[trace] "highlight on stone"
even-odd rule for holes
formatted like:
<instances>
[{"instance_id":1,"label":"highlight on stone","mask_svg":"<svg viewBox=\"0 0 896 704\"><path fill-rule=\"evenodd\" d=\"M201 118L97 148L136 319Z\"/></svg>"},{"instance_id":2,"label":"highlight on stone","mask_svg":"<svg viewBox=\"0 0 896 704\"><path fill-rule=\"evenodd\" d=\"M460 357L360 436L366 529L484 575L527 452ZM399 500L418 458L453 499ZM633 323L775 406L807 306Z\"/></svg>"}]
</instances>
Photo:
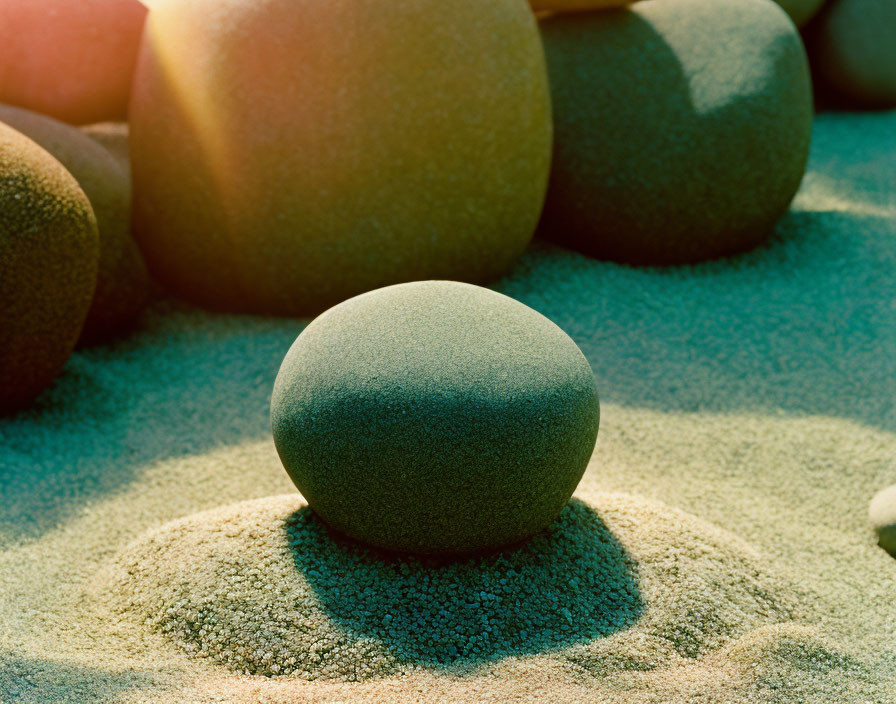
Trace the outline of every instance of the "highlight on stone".
<instances>
[{"instance_id":1,"label":"highlight on stone","mask_svg":"<svg viewBox=\"0 0 896 704\"><path fill-rule=\"evenodd\" d=\"M446 704L574 702L588 704L896 704L896 307L896 0L0 0L0 703Z\"/></svg>"},{"instance_id":2,"label":"highlight on stone","mask_svg":"<svg viewBox=\"0 0 896 704\"><path fill-rule=\"evenodd\" d=\"M154 274L179 295L216 310L310 316L363 291L411 280L442 278L484 283L506 273L530 241L538 221L547 182L551 149L550 99L543 54L534 17L525 0L307 0L298 12L292 0L245 1L171 0L153 8L147 22L130 103L130 140L135 199L134 230Z\"/></svg>"},{"instance_id":3,"label":"highlight on stone","mask_svg":"<svg viewBox=\"0 0 896 704\"><path fill-rule=\"evenodd\" d=\"M329 525L351 537L382 549L428 554L459 554L500 548L524 540L554 521L573 493L593 452L599 424L599 403L591 366L573 341L550 320L517 301L490 290L456 282L432 281L396 285L358 296L323 313L302 332L283 361L272 393L271 414L274 441L287 472L314 511Z\"/></svg>"}]
</instances>

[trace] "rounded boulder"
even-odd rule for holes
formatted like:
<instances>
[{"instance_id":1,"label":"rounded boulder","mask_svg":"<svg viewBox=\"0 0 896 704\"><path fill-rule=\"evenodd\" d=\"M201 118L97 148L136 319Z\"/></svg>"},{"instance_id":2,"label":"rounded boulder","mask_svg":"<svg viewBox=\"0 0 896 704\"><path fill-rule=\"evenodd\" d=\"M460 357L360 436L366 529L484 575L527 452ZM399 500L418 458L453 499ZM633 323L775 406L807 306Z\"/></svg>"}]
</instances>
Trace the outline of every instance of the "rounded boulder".
<instances>
[{"instance_id":1,"label":"rounded boulder","mask_svg":"<svg viewBox=\"0 0 896 704\"><path fill-rule=\"evenodd\" d=\"M88 198L96 217L100 240L99 268L95 293L81 336L81 343L98 342L123 329L142 309L149 296L149 279L144 261L131 234L131 192L129 175L116 157L78 129L42 115L14 107L0 105L0 121L29 137L52 155L74 176Z\"/></svg>"},{"instance_id":2,"label":"rounded boulder","mask_svg":"<svg viewBox=\"0 0 896 704\"><path fill-rule=\"evenodd\" d=\"M147 8L138 0L0 0L0 102L16 105L74 124L123 119L126 113L131 81Z\"/></svg>"},{"instance_id":3,"label":"rounded boulder","mask_svg":"<svg viewBox=\"0 0 896 704\"><path fill-rule=\"evenodd\" d=\"M807 162L813 113L809 70L800 36L782 9L770 0L646 0L627 9L549 17L541 22L552 88L555 129L554 161L541 229L543 235L596 257L637 264L683 264L736 253L763 241L786 210L801 181Z\"/></svg>"},{"instance_id":4,"label":"rounded boulder","mask_svg":"<svg viewBox=\"0 0 896 704\"><path fill-rule=\"evenodd\" d=\"M426 554L458 554L491 550L521 541L553 523L573 493L592 455L599 423L599 403L591 367L575 343L551 321L518 301L484 288L455 282L428 281L392 286L355 297L327 311L306 328L286 355L276 381L271 404L274 440L285 469L314 511L335 530L378 548Z\"/></svg>"},{"instance_id":5,"label":"rounded boulder","mask_svg":"<svg viewBox=\"0 0 896 704\"><path fill-rule=\"evenodd\" d=\"M97 273L99 242L95 217L87 198L72 175L53 157L28 138L4 124L0 124L0 413L20 410L50 384L65 364L78 338L92 299Z\"/></svg>"},{"instance_id":6,"label":"rounded boulder","mask_svg":"<svg viewBox=\"0 0 896 704\"><path fill-rule=\"evenodd\" d=\"M891 0L832 0L816 23L810 28L809 41L814 66L825 87L833 89L836 94L861 107L888 108L896 106L896 3Z\"/></svg>"},{"instance_id":7,"label":"rounded boulder","mask_svg":"<svg viewBox=\"0 0 896 704\"><path fill-rule=\"evenodd\" d=\"M483 283L505 272L526 247L536 227L547 183L551 143L550 103L543 52L533 14L525 0L402 0L308 0L299 13L291 0L169 0L150 11L135 77L130 114L132 170L135 196L135 231L153 274L176 293L212 309L291 315L315 314L355 294L403 281L445 277Z\"/></svg>"}]
</instances>

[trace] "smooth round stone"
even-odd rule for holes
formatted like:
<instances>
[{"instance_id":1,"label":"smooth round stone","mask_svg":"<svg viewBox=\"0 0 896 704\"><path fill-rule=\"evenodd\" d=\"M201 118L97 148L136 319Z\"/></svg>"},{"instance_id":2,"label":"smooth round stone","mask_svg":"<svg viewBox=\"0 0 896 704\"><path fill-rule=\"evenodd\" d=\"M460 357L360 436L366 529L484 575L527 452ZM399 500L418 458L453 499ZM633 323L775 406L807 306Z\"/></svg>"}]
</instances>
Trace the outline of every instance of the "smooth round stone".
<instances>
[{"instance_id":1,"label":"smooth round stone","mask_svg":"<svg viewBox=\"0 0 896 704\"><path fill-rule=\"evenodd\" d=\"M0 102L17 105L74 124L120 119L126 114L132 76L147 9L139 0L0 0Z\"/></svg>"},{"instance_id":2,"label":"smooth round stone","mask_svg":"<svg viewBox=\"0 0 896 704\"><path fill-rule=\"evenodd\" d=\"M66 362L79 336L91 302L96 283L99 248L96 220L87 197L74 178L57 160L31 140L4 124L0 124L0 413L17 410L25 406L52 382Z\"/></svg>"},{"instance_id":3,"label":"smooth round stone","mask_svg":"<svg viewBox=\"0 0 896 704\"><path fill-rule=\"evenodd\" d=\"M590 365L574 342L551 321L523 304L488 289L455 282L428 281L387 287L346 301L315 319L296 340L283 362L274 387L271 407L274 439L284 467L309 504L328 525L353 538L383 549L429 554L457 554L494 549L521 541L552 523L569 500L586 467L595 444L599 420L598 397Z\"/></svg>"},{"instance_id":4,"label":"smooth round stone","mask_svg":"<svg viewBox=\"0 0 896 704\"><path fill-rule=\"evenodd\" d=\"M800 36L781 8L769 0L648 0L620 10L552 16L541 22L554 102L555 146L552 174L541 229L542 235L597 257L638 264L675 264L695 262L745 250L764 240L789 205L801 181L807 161L813 113L809 72Z\"/></svg>"},{"instance_id":5,"label":"smooth round stone","mask_svg":"<svg viewBox=\"0 0 896 704\"><path fill-rule=\"evenodd\" d=\"M877 493L872 500L869 507L869 518L872 526L878 538L879 545L896 558L896 484Z\"/></svg>"},{"instance_id":6,"label":"smooth round stone","mask_svg":"<svg viewBox=\"0 0 896 704\"><path fill-rule=\"evenodd\" d=\"M176 293L212 309L288 315L313 315L353 295L397 282L441 278L483 283L505 273L531 240L541 212L550 165L551 135L550 100L543 52L534 17L525 0L304 0L299 11L294 0L170 0L151 9L136 71L130 113L135 232L154 275Z\"/></svg>"},{"instance_id":7,"label":"smooth round stone","mask_svg":"<svg viewBox=\"0 0 896 704\"><path fill-rule=\"evenodd\" d=\"M129 174L109 151L74 127L42 115L18 108L0 105L0 121L26 135L55 157L76 179L86 195L96 216L100 240L100 260L95 293L81 336L81 343L99 342L124 329L142 309L149 296L149 278L144 261L131 234L131 192Z\"/></svg>"},{"instance_id":8,"label":"smooth round stone","mask_svg":"<svg viewBox=\"0 0 896 704\"><path fill-rule=\"evenodd\" d=\"M883 108L896 106L896 3L892 0L832 0L812 29L809 44L814 66L819 76L826 85L859 106Z\"/></svg>"}]
</instances>

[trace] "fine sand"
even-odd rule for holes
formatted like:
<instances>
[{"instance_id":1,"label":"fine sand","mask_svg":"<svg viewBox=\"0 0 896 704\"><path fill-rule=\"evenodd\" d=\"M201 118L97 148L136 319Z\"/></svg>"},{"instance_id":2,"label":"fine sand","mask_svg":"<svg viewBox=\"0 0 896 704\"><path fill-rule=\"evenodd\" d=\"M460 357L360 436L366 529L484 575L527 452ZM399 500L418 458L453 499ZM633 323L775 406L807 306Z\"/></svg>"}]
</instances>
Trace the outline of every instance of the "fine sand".
<instances>
[{"instance_id":1,"label":"fine sand","mask_svg":"<svg viewBox=\"0 0 896 704\"><path fill-rule=\"evenodd\" d=\"M76 352L56 386L31 410L0 424L0 703L178 702L643 702L891 704L896 699L896 561L877 546L866 517L869 499L896 478L896 113L818 116L809 173L792 209L769 244L739 257L689 268L636 269L600 262L537 242L499 289L552 318L578 342L594 368L601 396L601 428L594 457L572 503L549 531L510 551L448 564L378 555L332 537L302 503L278 461L269 430L268 403L279 363L306 321L211 315L168 300L153 305L134 334L112 345Z\"/></svg>"}]
</instances>

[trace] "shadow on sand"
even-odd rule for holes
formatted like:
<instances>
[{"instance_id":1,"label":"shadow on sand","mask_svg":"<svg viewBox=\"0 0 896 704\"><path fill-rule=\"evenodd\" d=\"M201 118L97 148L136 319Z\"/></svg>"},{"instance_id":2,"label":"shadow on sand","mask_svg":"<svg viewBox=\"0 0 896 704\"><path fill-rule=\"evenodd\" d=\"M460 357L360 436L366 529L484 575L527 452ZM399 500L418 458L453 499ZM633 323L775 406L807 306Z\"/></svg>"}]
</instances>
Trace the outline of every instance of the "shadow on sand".
<instances>
[{"instance_id":1,"label":"shadow on sand","mask_svg":"<svg viewBox=\"0 0 896 704\"><path fill-rule=\"evenodd\" d=\"M293 514L285 525L295 564L316 595L325 613L355 638L366 638L383 643L399 661L427 666L476 665L515 655L534 654L606 637L635 623L643 609L634 563L597 514L583 502L573 499L553 525L522 545L496 553L454 560L402 556L373 551L334 534L307 506Z\"/></svg>"},{"instance_id":2,"label":"shadow on sand","mask_svg":"<svg viewBox=\"0 0 896 704\"><path fill-rule=\"evenodd\" d=\"M48 659L26 657L0 649L0 702L23 704L66 704L73 701L82 704L99 704L103 702L118 701L119 696L144 686L150 686L153 681L151 674L136 671L116 672L109 670L53 661Z\"/></svg>"}]
</instances>

